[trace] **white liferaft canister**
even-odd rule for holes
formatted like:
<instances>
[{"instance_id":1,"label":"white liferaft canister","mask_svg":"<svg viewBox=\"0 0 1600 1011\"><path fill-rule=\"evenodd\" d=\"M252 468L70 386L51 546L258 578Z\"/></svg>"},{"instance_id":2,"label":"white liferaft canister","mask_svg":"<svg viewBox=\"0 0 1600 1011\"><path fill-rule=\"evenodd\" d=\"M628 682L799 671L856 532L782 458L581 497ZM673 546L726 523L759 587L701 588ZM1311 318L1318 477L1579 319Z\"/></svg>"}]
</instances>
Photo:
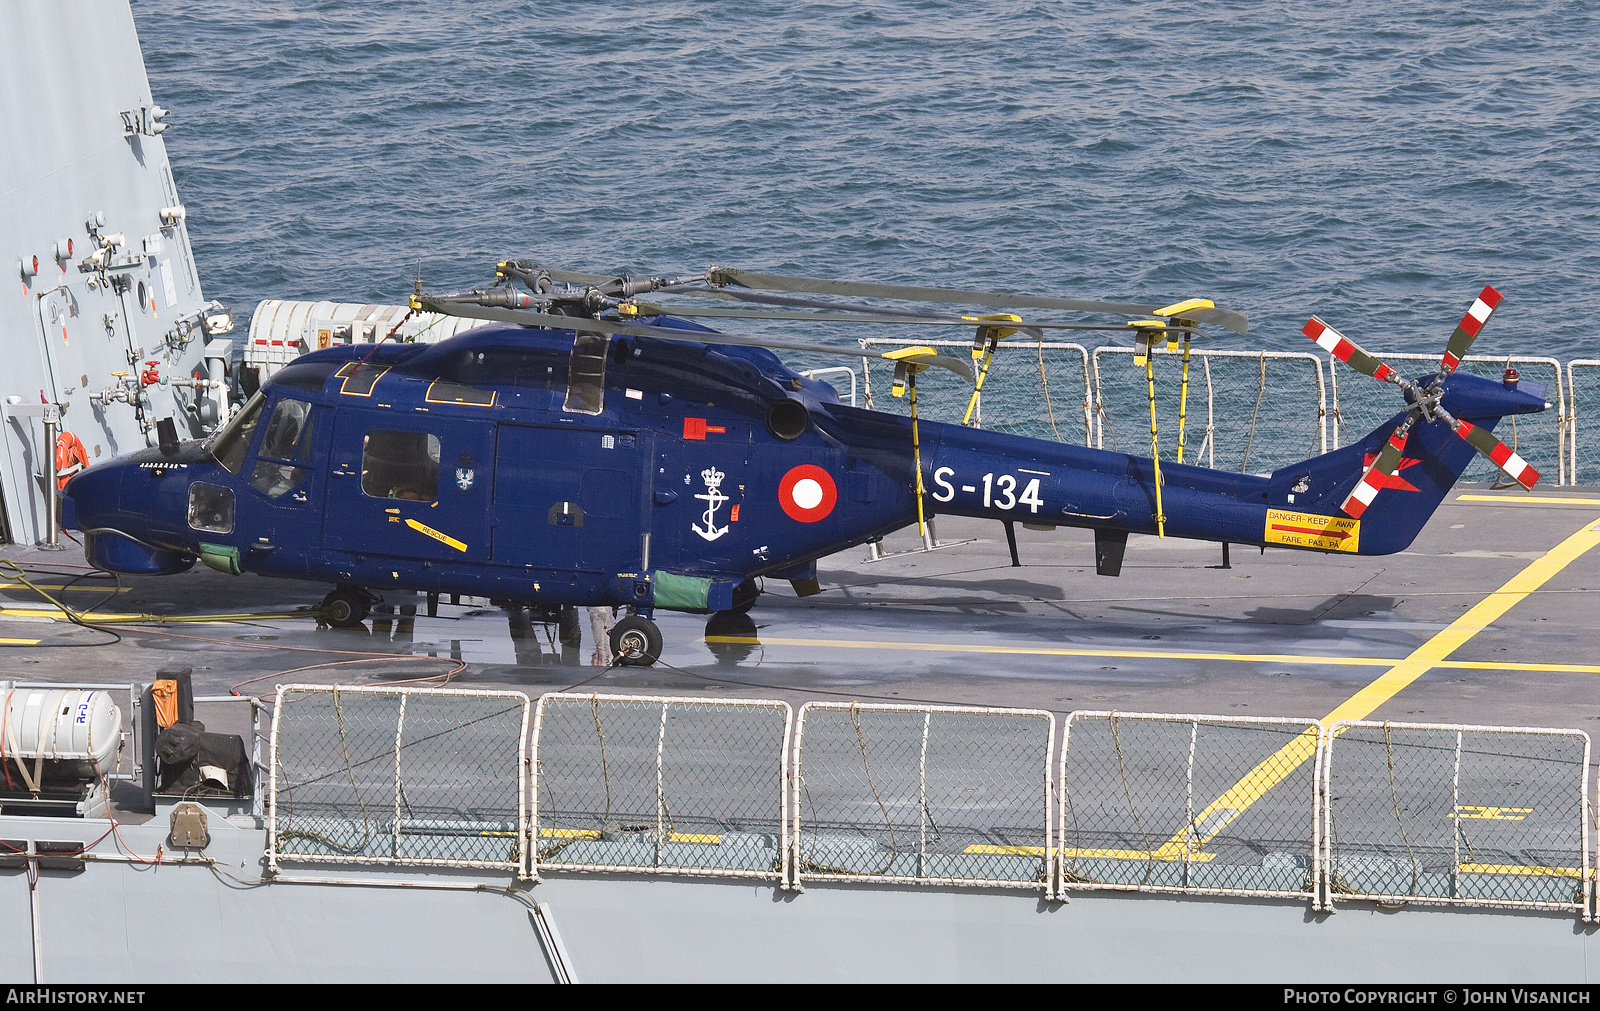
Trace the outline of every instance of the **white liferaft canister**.
<instances>
[{"instance_id":1,"label":"white liferaft canister","mask_svg":"<svg viewBox=\"0 0 1600 1011\"><path fill-rule=\"evenodd\" d=\"M116 759L121 729L121 715L107 692L96 690L13 689L5 692L0 723L0 759L9 760L15 758L91 762L103 775L111 770Z\"/></svg>"}]
</instances>

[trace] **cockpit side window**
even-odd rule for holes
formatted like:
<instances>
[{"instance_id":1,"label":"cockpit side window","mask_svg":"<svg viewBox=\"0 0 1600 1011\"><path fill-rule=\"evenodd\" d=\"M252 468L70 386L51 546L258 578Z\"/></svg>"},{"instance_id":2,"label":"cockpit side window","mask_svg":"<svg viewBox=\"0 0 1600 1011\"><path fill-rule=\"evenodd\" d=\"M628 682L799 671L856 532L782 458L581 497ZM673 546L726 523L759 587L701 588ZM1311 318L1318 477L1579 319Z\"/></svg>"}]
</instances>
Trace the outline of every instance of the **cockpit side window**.
<instances>
[{"instance_id":1,"label":"cockpit side window","mask_svg":"<svg viewBox=\"0 0 1600 1011\"><path fill-rule=\"evenodd\" d=\"M604 411L604 388L606 361L610 337L602 335L577 334L569 360L567 393L562 411L595 415Z\"/></svg>"},{"instance_id":2,"label":"cockpit side window","mask_svg":"<svg viewBox=\"0 0 1600 1011\"><path fill-rule=\"evenodd\" d=\"M236 475L240 472L254 435L265 400L265 395L259 390L233 419L219 432L211 446L211 455L230 473Z\"/></svg>"},{"instance_id":3,"label":"cockpit side window","mask_svg":"<svg viewBox=\"0 0 1600 1011\"><path fill-rule=\"evenodd\" d=\"M312 405L287 397L279 400L269 420L265 437L257 456L281 460L304 459L307 454L296 450L303 442L309 450Z\"/></svg>"},{"instance_id":4,"label":"cockpit side window","mask_svg":"<svg viewBox=\"0 0 1600 1011\"><path fill-rule=\"evenodd\" d=\"M315 408L306 402L283 396L276 404L268 422L251 476L251 486L272 498L278 498L302 484L310 473L308 468L296 465L308 462L312 449Z\"/></svg>"},{"instance_id":5,"label":"cockpit side window","mask_svg":"<svg viewBox=\"0 0 1600 1011\"><path fill-rule=\"evenodd\" d=\"M440 443L437 437L429 433L374 429L365 436L363 449L361 486L364 493L371 497L418 501L432 501L437 497L440 454Z\"/></svg>"}]
</instances>

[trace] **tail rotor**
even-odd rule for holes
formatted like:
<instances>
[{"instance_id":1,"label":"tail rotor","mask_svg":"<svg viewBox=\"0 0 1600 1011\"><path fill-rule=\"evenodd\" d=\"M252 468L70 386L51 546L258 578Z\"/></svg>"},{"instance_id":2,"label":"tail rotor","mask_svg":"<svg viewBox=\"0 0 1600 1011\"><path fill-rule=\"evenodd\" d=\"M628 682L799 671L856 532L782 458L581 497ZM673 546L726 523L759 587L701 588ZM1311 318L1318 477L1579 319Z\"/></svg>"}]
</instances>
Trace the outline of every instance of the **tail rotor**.
<instances>
[{"instance_id":1,"label":"tail rotor","mask_svg":"<svg viewBox=\"0 0 1600 1011\"><path fill-rule=\"evenodd\" d=\"M1445 382L1456 370L1503 297L1491 286L1485 286L1452 334L1440 361L1439 372L1430 380L1414 383L1403 378L1398 372L1314 315L1303 328L1303 333L1332 355L1362 374L1400 387L1409 402L1406 416L1368 467L1340 508L1348 515L1358 519L1400 468L1409 433L1417 421L1443 421L1451 430L1523 487L1531 490L1541 475L1523 459L1488 431L1454 416L1442 406Z\"/></svg>"}]
</instances>

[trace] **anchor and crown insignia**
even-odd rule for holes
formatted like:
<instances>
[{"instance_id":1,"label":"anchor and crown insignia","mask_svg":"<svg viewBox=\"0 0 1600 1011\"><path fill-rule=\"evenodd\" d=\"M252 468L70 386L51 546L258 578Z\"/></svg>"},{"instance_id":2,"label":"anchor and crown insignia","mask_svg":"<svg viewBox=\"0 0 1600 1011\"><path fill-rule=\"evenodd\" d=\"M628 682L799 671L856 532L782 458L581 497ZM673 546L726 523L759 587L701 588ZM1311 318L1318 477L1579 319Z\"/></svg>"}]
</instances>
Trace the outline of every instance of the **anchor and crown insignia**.
<instances>
[{"instance_id":1,"label":"anchor and crown insignia","mask_svg":"<svg viewBox=\"0 0 1600 1011\"><path fill-rule=\"evenodd\" d=\"M694 497L707 503L707 507L702 517L704 528L697 524L691 523L691 528L706 541L714 541L728 532L729 526L716 527L715 522L715 512L730 499L720 491L720 485L727 475L713 466L700 472L707 491Z\"/></svg>"}]
</instances>

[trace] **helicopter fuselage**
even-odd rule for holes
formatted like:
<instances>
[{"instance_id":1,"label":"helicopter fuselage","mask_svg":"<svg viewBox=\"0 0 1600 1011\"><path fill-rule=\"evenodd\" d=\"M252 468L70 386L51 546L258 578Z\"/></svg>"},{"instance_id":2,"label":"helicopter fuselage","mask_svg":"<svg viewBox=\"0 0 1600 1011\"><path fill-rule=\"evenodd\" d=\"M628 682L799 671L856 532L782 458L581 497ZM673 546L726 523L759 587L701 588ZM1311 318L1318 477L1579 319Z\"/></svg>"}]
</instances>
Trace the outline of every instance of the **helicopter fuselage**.
<instances>
[{"instance_id":1,"label":"helicopter fuselage","mask_svg":"<svg viewBox=\"0 0 1600 1011\"><path fill-rule=\"evenodd\" d=\"M89 468L67 484L68 524L84 531L89 560L114 572L181 572L198 558L223 571L321 580L366 588L469 594L528 603L715 611L732 607L736 588L754 576L813 581L816 559L917 522L915 460L920 460L927 511L1053 526L1085 526L1115 537L1158 531L1155 467L1150 459L923 420L914 455L910 418L842 405L832 387L793 372L769 351L644 337L575 335L569 331L494 326L476 329L438 344L332 348L308 354L283 367L211 441L144 451ZM1417 475L1419 518L1377 529L1331 515L1400 416L1359 443L1262 477L1163 463L1161 504L1167 536L1379 554L1404 548L1473 453L1449 432L1420 429ZM1543 409L1542 398L1467 375L1449 378L1459 416L1483 419ZM694 325L663 317L654 324L693 331Z\"/></svg>"}]
</instances>

